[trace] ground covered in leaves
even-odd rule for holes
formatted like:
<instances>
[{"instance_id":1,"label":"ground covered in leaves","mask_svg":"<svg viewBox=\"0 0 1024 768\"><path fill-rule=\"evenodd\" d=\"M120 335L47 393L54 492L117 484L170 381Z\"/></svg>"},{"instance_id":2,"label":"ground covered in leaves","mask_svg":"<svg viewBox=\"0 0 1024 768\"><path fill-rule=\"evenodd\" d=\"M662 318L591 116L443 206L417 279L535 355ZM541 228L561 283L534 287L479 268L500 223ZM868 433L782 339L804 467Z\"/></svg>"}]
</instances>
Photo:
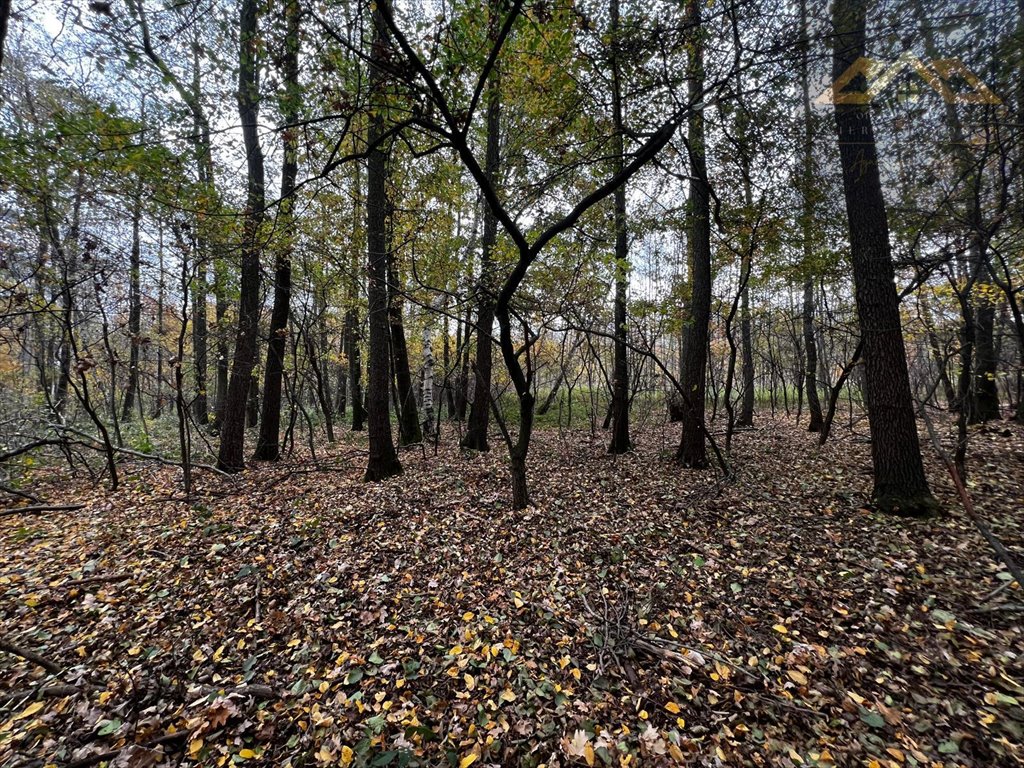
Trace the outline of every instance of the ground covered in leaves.
<instances>
[{"instance_id":1,"label":"ground covered in leaves","mask_svg":"<svg viewBox=\"0 0 1024 768\"><path fill-rule=\"evenodd\" d=\"M259 467L231 480L202 471L195 500L182 500L176 468L133 465L116 494L54 475L40 491L51 501L85 501L81 511L0 517L0 640L40 655L39 663L0 651L0 764L7 766L289 765L502 766L641 765L1006 766L1024 762L1024 674L1021 594L961 511L937 460L928 467L935 489L951 512L939 520L906 521L878 516L863 506L870 483L867 444L844 434L822 449L791 423L763 423L736 438L737 480L722 487L713 474L682 471L670 462L675 433L669 427L638 436L638 451L618 459L604 453L606 436L552 431L538 433L530 460L534 508L511 512L503 452L464 457L452 446L404 451L405 476L376 486L359 483L364 460L357 437L306 461ZM1024 432L1003 424L973 435L971 490L979 510L1008 547L1023 552Z\"/></svg>"}]
</instances>

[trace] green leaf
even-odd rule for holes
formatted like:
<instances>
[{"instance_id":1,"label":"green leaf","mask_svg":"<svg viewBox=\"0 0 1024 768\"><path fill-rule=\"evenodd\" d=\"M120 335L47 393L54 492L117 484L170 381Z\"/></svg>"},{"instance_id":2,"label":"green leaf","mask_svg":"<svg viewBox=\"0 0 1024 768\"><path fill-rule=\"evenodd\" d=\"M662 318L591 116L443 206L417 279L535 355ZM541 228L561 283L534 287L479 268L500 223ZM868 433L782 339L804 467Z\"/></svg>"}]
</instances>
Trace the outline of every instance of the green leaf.
<instances>
[{"instance_id":1,"label":"green leaf","mask_svg":"<svg viewBox=\"0 0 1024 768\"><path fill-rule=\"evenodd\" d=\"M885 727L885 719L878 713L873 711L862 709L860 716L861 720L872 728L881 728Z\"/></svg>"}]
</instances>

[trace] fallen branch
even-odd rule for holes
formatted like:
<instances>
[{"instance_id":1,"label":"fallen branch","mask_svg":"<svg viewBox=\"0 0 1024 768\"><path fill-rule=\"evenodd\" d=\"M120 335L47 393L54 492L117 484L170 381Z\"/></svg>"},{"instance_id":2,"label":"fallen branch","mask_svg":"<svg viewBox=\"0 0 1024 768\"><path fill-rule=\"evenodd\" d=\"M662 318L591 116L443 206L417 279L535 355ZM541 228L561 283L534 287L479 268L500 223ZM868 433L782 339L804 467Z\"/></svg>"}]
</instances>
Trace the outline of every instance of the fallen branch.
<instances>
[{"instance_id":1,"label":"fallen branch","mask_svg":"<svg viewBox=\"0 0 1024 768\"><path fill-rule=\"evenodd\" d=\"M0 639L0 650L15 655L32 662L45 669L53 675L59 675L62 671L62 667L58 664L48 659L33 651L21 647L5 640Z\"/></svg>"},{"instance_id":2,"label":"fallen branch","mask_svg":"<svg viewBox=\"0 0 1024 768\"><path fill-rule=\"evenodd\" d=\"M0 510L0 517L4 517L22 514L32 515L39 514L50 511L74 511L84 508L86 504L53 505L45 504L38 504Z\"/></svg>"},{"instance_id":3,"label":"fallen branch","mask_svg":"<svg viewBox=\"0 0 1024 768\"><path fill-rule=\"evenodd\" d=\"M122 747L98 753L84 757L66 764L65 768L86 768L101 762L110 761L117 757L123 752L133 747L141 747L145 749L151 749L157 746L184 740L188 735L188 731L183 730L172 734L166 734L143 744L127 744Z\"/></svg>"},{"instance_id":4,"label":"fallen branch","mask_svg":"<svg viewBox=\"0 0 1024 768\"><path fill-rule=\"evenodd\" d=\"M93 685L75 685L62 684L28 689L0 695L0 706L19 700L38 700L48 698L58 698L105 690L101 687Z\"/></svg>"},{"instance_id":5,"label":"fallen branch","mask_svg":"<svg viewBox=\"0 0 1024 768\"><path fill-rule=\"evenodd\" d=\"M951 477L965 511L973 524L989 544L997 556L1006 566L1010 573L1019 585L1024 589L1024 574L1012 555L975 511L972 499L963 482L960 473L955 464L943 448L937 437L933 424L922 405L919 412L927 428L931 442Z\"/></svg>"}]
</instances>

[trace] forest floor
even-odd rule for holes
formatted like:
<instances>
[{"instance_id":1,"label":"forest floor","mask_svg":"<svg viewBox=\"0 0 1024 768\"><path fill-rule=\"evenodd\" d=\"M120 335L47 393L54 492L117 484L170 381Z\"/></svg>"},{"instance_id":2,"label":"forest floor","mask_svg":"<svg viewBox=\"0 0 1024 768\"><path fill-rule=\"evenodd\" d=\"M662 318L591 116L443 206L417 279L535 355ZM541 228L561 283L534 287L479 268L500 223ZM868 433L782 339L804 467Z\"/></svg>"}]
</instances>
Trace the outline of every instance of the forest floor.
<instances>
[{"instance_id":1,"label":"forest floor","mask_svg":"<svg viewBox=\"0 0 1024 768\"><path fill-rule=\"evenodd\" d=\"M115 493L54 474L36 491L51 501L85 503L80 511L0 516L0 639L39 654L51 668L0 652L0 765L12 766L285 765L563 766L578 765L1008 766L1024 763L1024 597L964 515L941 466L926 446L933 487L950 512L937 520L911 521L879 516L863 506L870 487L868 444L845 433L819 450L813 437L789 422L760 420L757 430L738 434L733 450L739 478L721 487L712 472L681 471L670 462L676 430L667 426L638 435L639 450L618 459L605 454L606 435L548 430L537 433L531 455L532 509L511 512L503 447L465 458L453 445L403 451L404 477L364 486L361 438L351 437L307 460L260 466L234 479L200 471L197 499L183 502L177 468L134 464ZM1009 548L1024 552L1024 429L1007 423L973 432L970 486L980 513Z\"/></svg>"}]
</instances>

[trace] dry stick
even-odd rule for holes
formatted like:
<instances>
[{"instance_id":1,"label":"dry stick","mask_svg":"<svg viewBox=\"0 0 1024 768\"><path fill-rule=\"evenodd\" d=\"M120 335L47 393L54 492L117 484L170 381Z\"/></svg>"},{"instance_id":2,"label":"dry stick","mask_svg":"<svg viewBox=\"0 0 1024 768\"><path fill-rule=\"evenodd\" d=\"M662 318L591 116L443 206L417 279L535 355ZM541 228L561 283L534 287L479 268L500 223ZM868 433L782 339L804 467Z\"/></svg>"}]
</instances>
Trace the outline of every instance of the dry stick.
<instances>
[{"instance_id":1,"label":"dry stick","mask_svg":"<svg viewBox=\"0 0 1024 768\"><path fill-rule=\"evenodd\" d=\"M102 687L93 685L76 685L62 684L28 689L4 694L0 694L0 706L22 699L26 700L63 697L104 690Z\"/></svg>"},{"instance_id":2,"label":"dry stick","mask_svg":"<svg viewBox=\"0 0 1024 768\"><path fill-rule=\"evenodd\" d=\"M0 639L0 650L21 657L42 667L52 674L57 675L62 672L62 667L58 664L30 650L26 649L2 639Z\"/></svg>"},{"instance_id":3,"label":"dry stick","mask_svg":"<svg viewBox=\"0 0 1024 768\"><path fill-rule=\"evenodd\" d=\"M84 508L86 504L53 505L42 504L38 504L0 510L0 517L13 516L13 515L24 514L32 515L50 511L74 511Z\"/></svg>"},{"instance_id":4,"label":"dry stick","mask_svg":"<svg viewBox=\"0 0 1024 768\"><path fill-rule=\"evenodd\" d=\"M114 574L100 575L69 580L60 584L61 587L68 587L85 585L97 583L115 582L126 580L132 578L131 574Z\"/></svg>"},{"instance_id":5,"label":"dry stick","mask_svg":"<svg viewBox=\"0 0 1024 768\"><path fill-rule=\"evenodd\" d=\"M974 525L986 540L1020 586L1024 589L1024 575L1011 554L976 513L971 497L964 485L956 466L942 447L935 432L934 426L923 406L919 411L926 425L931 442L947 469L953 481L964 509Z\"/></svg>"},{"instance_id":6,"label":"dry stick","mask_svg":"<svg viewBox=\"0 0 1024 768\"><path fill-rule=\"evenodd\" d=\"M68 763L64 768L86 768L100 762L112 760L131 747L138 746L148 749L164 744L185 740L188 735L188 731L180 731L175 733L162 736L143 744L128 744L122 747L91 755Z\"/></svg>"}]
</instances>

